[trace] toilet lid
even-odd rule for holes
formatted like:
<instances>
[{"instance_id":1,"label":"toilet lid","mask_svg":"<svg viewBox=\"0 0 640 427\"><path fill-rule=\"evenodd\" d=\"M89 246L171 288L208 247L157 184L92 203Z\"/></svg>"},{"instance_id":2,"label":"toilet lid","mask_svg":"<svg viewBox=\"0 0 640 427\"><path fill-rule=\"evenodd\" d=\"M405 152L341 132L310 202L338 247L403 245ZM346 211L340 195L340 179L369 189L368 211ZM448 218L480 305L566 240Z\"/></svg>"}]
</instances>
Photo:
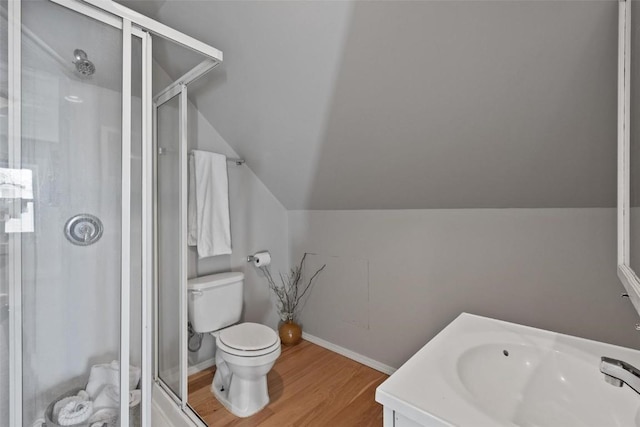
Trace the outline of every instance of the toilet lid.
<instances>
[{"instance_id":1,"label":"toilet lid","mask_svg":"<svg viewBox=\"0 0 640 427\"><path fill-rule=\"evenodd\" d=\"M254 351L264 349L274 345L278 340L278 335L270 328L264 325L255 323L244 323L225 329L220 332L219 339L224 345L234 349L246 351Z\"/></svg>"}]
</instances>

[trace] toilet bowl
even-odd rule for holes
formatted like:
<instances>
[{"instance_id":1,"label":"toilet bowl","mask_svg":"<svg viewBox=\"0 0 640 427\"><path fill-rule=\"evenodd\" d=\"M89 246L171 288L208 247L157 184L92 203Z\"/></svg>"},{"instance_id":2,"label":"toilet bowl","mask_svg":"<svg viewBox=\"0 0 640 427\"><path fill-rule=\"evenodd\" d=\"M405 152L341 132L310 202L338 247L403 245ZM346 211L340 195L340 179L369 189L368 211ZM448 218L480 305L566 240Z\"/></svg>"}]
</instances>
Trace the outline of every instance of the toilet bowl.
<instances>
[{"instance_id":1,"label":"toilet bowl","mask_svg":"<svg viewBox=\"0 0 640 427\"><path fill-rule=\"evenodd\" d=\"M189 279L188 284L188 314L193 330L198 333L209 333L216 338L216 371L210 390L228 411L239 417L247 417L263 409L269 402L266 376L273 366L281 351L279 338L275 331L268 327L257 323L238 323L241 317L243 296L243 272L230 272Z\"/></svg>"},{"instance_id":2,"label":"toilet bowl","mask_svg":"<svg viewBox=\"0 0 640 427\"><path fill-rule=\"evenodd\" d=\"M281 352L279 336L271 329L263 325L255 323L243 323L212 333L216 339L216 371L211 387L211 391L227 410L240 417L248 417L262 410L269 402L269 397L267 385L267 376Z\"/></svg>"}]
</instances>

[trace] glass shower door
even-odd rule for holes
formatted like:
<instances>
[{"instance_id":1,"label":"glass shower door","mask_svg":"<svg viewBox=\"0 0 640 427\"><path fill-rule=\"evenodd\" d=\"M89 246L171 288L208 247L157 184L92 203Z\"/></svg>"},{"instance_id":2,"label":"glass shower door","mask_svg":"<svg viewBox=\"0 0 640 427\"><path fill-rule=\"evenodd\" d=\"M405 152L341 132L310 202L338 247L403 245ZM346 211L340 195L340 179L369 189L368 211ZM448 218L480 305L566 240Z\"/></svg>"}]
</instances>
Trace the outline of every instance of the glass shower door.
<instances>
[{"instance_id":1,"label":"glass shower door","mask_svg":"<svg viewBox=\"0 0 640 427\"><path fill-rule=\"evenodd\" d=\"M157 208L156 213L157 231L157 350L158 376L179 400L183 400L183 384L181 368L184 350L181 344L182 311L180 305L182 290L182 273L180 265L182 250L180 231L181 206L180 201L181 194L179 153L180 149L180 96L176 95L156 107L157 145L157 158L156 165L157 187L156 192Z\"/></svg>"},{"instance_id":2,"label":"glass shower door","mask_svg":"<svg viewBox=\"0 0 640 427\"><path fill-rule=\"evenodd\" d=\"M92 400L101 404L92 413L99 419L111 420L121 416L120 399L121 315L133 298L129 295L125 306L122 298L123 280L131 281L131 290L140 289L140 262L136 261L139 251L140 204L135 202L140 196L140 132L133 128L131 151L123 151L123 123L124 99L129 99L123 92L123 30L48 1L22 1L21 68L21 106L20 183L24 188L19 215L5 222L2 232L20 237L22 313L22 425L30 427L51 416L52 404L64 396L87 390ZM140 363L137 356L130 371L129 389L136 389L140 378ZM139 127L140 85L130 106L132 122ZM137 425L138 419L133 412L129 425ZM140 343L130 344L135 355ZM123 272L122 266L130 264L132 269ZM129 217L123 215L130 204ZM131 234L122 234L130 226ZM131 314L133 324L138 318Z\"/></svg>"},{"instance_id":3,"label":"glass shower door","mask_svg":"<svg viewBox=\"0 0 640 427\"><path fill-rule=\"evenodd\" d=\"M101 401L100 409L108 409L109 422L121 425L138 425L140 419L130 410L129 399L145 404L142 413L144 425L151 425L151 284L153 264L151 114L151 32L201 53L217 65L222 59L221 51L111 2L88 3L78 0L0 0L0 427L41 427L54 402L64 396L93 388L96 393L109 389L111 402ZM140 395L135 393L141 375L145 388ZM98 405L97 393L91 400ZM180 318L186 320L186 307Z\"/></svg>"},{"instance_id":4,"label":"glass shower door","mask_svg":"<svg viewBox=\"0 0 640 427\"><path fill-rule=\"evenodd\" d=\"M154 99L155 201L156 246L155 261L155 275L156 367L155 375L159 385L167 391L191 419L201 423L199 416L188 406L188 349L187 264L188 260L187 247L188 158L188 127L188 85L212 70L218 63L209 59L205 59L155 95Z\"/></svg>"}]
</instances>

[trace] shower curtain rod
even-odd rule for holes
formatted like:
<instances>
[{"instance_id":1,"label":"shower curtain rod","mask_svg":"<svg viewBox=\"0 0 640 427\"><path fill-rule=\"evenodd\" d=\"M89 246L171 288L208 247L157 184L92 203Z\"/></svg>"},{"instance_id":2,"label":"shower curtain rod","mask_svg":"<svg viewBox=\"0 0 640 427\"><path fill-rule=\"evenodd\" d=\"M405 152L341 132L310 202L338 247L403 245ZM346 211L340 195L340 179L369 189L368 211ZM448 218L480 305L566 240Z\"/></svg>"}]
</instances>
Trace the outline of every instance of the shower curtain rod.
<instances>
[{"instance_id":1,"label":"shower curtain rod","mask_svg":"<svg viewBox=\"0 0 640 427\"><path fill-rule=\"evenodd\" d=\"M241 165L245 163L245 159L235 158L227 158L227 162L233 163L238 166ZM159 146L158 150L158 154L161 155L172 153L174 153L177 151L167 149ZM191 153L189 153L189 157L190 156L194 155Z\"/></svg>"}]
</instances>

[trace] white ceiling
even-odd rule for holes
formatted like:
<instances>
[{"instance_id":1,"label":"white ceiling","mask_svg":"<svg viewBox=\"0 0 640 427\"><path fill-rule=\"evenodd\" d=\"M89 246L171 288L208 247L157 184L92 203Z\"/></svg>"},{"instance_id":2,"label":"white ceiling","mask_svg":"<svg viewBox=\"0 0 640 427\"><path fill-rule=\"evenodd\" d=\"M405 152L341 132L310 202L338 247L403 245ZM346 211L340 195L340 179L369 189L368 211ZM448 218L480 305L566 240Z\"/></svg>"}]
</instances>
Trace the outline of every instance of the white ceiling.
<instances>
[{"instance_id":1,"label":"white ceiling","mask_svg":"<svg viewBox=\"0 0 640 427\"><path fill-rule=\"evenodd\" d=\"M380 2L272 1L206 1L168 0L160 3L133 1L122 2L136 9L150 9L158 20L224 50L225 62L191 91L198 108L288 209L392 209L431 208L576 207L613 206L615 201L617 34L617 1L396 1ZM186 61L169 49L156 49L156 58L174 78Z\"/></svg>"}]
</instances>

